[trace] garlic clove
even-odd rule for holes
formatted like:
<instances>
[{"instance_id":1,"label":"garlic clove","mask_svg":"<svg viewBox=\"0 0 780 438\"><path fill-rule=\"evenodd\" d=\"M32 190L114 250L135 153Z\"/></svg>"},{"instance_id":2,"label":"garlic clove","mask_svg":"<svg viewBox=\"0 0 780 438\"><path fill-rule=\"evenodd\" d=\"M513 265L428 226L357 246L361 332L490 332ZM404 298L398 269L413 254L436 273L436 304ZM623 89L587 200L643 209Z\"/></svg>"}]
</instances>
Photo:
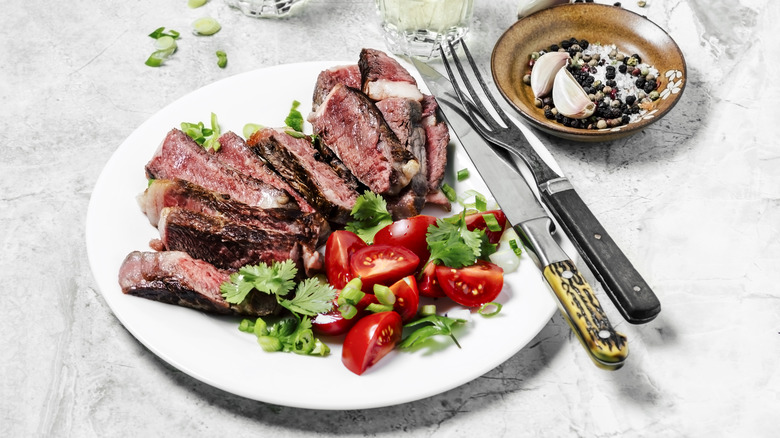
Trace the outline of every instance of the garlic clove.
<instances>
[{"instance_id":1,"label":"garlic clove","mask_svg":"<svg viewBox=\"0 0 780 438\"><path fill-rule=\"evenodd\" d=\"M568 0L521 0L518 10L517 15L518 19L524 17L540 10L548 8L556 5L571 2Z\"/></svg>"},{"instance_id":2,"label":"garlic clove","mask_svg":"<svg viewBox=\"0 0 780 438\"><path fill-rule=\"evenodd\" d=\"M588 96L582 87L564 66L556 73L552 90L552 97L554 105L558 112L564 116L576 119L583 119L592 115L596 109L596 105Z\"/></svg>"},{"instance_id":3,"label":"garlic clove","mask_svg":"<svg viewBox=\"0 0 780 438\"><path fill-rule=\"evenodd\" d=\"M556 73L567 64L570 57L569 52L548 52L539 57L533 65L531 72L530 84L535 97L539 98L548 94L552 88Z\"/></svg>"}]
</instances>

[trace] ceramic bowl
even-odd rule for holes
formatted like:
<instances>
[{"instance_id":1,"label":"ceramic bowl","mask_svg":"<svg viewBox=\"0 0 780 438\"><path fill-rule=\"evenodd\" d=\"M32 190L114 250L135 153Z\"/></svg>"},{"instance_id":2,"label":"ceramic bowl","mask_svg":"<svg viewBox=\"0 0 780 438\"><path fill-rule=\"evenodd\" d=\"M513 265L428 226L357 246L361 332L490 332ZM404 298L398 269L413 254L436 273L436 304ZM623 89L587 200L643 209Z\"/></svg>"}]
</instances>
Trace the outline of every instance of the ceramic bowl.
<instances>
[{"instance_id":1,"label":"ceramic bowl","mask_svg":"<svg viewBox=\"0 0 780 438\"><path fill-rule=\"evenodd\" d=\"M493 50L491 61L492 74L496 85L503 96L522 115L523 119L531 125L554 136L576 141L589 142L609 141L625 137L641 131L668 113L681 98L687 78L685 61L679 47L667 33L645 17L619 7L592 3L576 3L555 6L520 19L501 36ZM641 56L643 62L658 69L659 92L661 96L642 117L626 125L598 130L567 127L555 121L546 118L542 109L535 106L535 99L530 86L523 83L523 75L530 73L529 62L531 53L573 37L604 45L615 44L619 52L630 55L635 53Z\"/></svg>"}]
</instances>

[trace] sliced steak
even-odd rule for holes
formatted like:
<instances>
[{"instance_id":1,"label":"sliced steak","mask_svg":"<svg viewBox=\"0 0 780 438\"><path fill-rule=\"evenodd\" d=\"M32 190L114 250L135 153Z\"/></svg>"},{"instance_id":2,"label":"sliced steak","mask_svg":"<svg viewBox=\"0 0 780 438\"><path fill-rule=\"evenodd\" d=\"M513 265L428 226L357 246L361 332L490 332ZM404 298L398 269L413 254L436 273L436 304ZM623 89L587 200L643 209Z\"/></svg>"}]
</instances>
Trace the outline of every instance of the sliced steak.
<instances>
[{"instance_id":1,"label":"sliced steak","mask_svg":"<svg viewBox=\"0 0 780 438\"><path fill-rule=\"evenodd\" d=\"M183 251L195 258L211 263L218 268L236 270L245 265L263 262L267 263L291 259L302 273L303 265L301 246L296 237L291 234L263 229L215 216L211 216L177 207L167 207L162 210L158 227L162 243L168 251Z\"/></svg>"},{"instance_id":2,"label":"sliced steak","mask_svg":"<svg viewBox=\"0 0 780 438\"><path fill-rule=\"evenodd\" d=\"M288 192L281 190L255 178L241 173L219 161L211 154L207 152L184 133L177 129L173 129L168 134L152 158L146 166L147 177L154 179L182 179L192 182L215 192L223 194L246 204L263 208L298 208L297 204Z\"/></svg>"},{"instance_id":3,"label":"sliced steak","mask_svg":"<svg viewBox=\"0 0 780 438\"><path fill-rule=\"evenodd\" d=\"M376 193L383 195L394 195L399 193L420 170L420 163L414 156L397 138L374 103L364 93L337 83L320 106L309 118L315 132L326 146L340 159L359 181Z\"/></svg>"},{"instance_id":4,"label":"sliced steak","mask_svg":"<svg viewBox=\"0 0 780 438\"><path fill-rule=\"evenodd\" d=\"M391 97L403 97L419 101L424 97L418 87L416 81L400 63L382 51L371 49L363 49L360 54L358 64L361 74L361 90L373 100L378 101Z\"/></svg>"},{"instance_id":5,"label":"sliced steak","mask_svg":"<svg viewBox=\"0 0 780 438\"><path fill-rule=\"evenodd\" d=\"M212 313L252 316L263 316L277 314L282 310L273 296L261 293L253 293L247 301L238 306L226 302L220 293L220 285L229 279L229 274L204 261L194 259L184 252L177 251L155 252L145 252L133 251L124 259L119 271L119 283L123 293L169 304L177 305Z\"/></svg>"},{"instance_id":6,"label":"sliced steak","mask_svg":"<svg viewBox=\"0 0 780 438\"><path fill-rule=\"evenodd\" d=\"M357 64L352 65L337 66L322 71L318 76L314 89L312 101L312 111L316 111L317 107L322 103L327 95L335 85L340 83L351 88L360 89L362 84L360 70Z\"/></svg>"},{"instance_id":7,"label":"sliced steak","mask_svg":"<svg viewBox=\"0 0 780 438\"><path fill-rule=\"evenodd\" d=\"M426 169L428 184L428 189L427 202L440 205L448 209L450 208L450 204L441 191L441 186L446 169L448 145L450 140L449 131L447 124L438 119L437 111L438 105L433 96L425 95L422 104L422 124L426 132Z\"/></svg>"},{"instance_id":8,"label":"sliced steak","mask_svg":"<svg viewBox=\"0 0 780 438\"><path fill-rule=\"evenodd\" d=\"M350 219L350 212L358 197L360 185L351 173L343 171L341 162L329 150L326 156L314 145L310 136L292 136L281 129L264 128L254 133L248 141L252 151L269 163L277 173L287 180L294 190L305 198L307 202L329 220L335 223L344 224Z\"/></svg>"},{"instance_id":9,"label":"sliced steak","mask_svg":"<svg viewBox=\"0 0 780 438\"><path fill-rule=\"evenodd\" d=\"M228 132L219 137L219 141L221 146L219 150L215 155L217 159L238 171L279 189L287 192L295 199L302 211L311 212L317 211L303 197L290 187L290 185L279 175L261 158L251 151L245 140L233 132Z\"/></svg>"},{"instance_id":10,"label":"sliced steak","mask_svg":"<svg viewBox=\"0 0 780 438\"><path fill-rule=\"evenodd\" d=\"M186 181L178 180L154 180L138 199L140 207L154 226L158 225L162 210L167 207L179 207L207 215L216 216L272 232L286 233L297 238L301 245L304 268L308 275L321 271L324 265L321 254L316 249L329 231L328 223L323 221L322 216L318 214L305 213L295 209L263 209L250 206Z\"/></svg>"}]
</instances>

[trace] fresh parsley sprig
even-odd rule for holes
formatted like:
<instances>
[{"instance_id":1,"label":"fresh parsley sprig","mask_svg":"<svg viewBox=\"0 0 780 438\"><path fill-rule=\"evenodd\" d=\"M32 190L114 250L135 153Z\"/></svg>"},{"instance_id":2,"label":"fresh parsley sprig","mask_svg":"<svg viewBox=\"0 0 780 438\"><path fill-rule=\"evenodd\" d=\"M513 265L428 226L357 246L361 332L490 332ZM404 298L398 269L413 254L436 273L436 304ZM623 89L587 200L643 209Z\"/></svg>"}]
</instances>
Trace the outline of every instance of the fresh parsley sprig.
<instances>
[{"instance_id":1,"label":"fresh parsley sprig","mask_svg":"<svg viewBox=\"0 0 780 438\"><path fill-rule=\"evenodd\" d=\"M354 232L356 234L367 243L371 244L376 233L383 228L393 222L392 215L388 212L386 201L379 195L367 190L363 195L359 196L351 212L351 216L356 220L346 223L346 230Z\"/></svg>"},{"instance_id":2,"label":"fresh parsley sprig","mask_svg":"<svg viewBox=\"0 0 780 438\"><path fill-rule=\"evenodd\" d=\"M250 293L261 292L275 296L279 304L296 314L312 316L332 310L332 302L336 295L336 291L329 285L322 283L315 278L310 278L296 284L295 280L298 270L294 263L289 259L282 262L274 262L270 265L263 263L256 265L248 265L240 268L238 272L231 274L229 281L222 283L220 287L220 291L227 302L233 304L241 304ZM295 295L290 300L285 297L295 288Z\"/></svg>"},{"instance_id":3,"label":"fresh parsley sprig","mask_svg":"<svg viewBox=\"0 0 780 438\"><path fill-rule=\"evenodd\" d=\"M483 229L468 230L465 220L465 210L458 215L444 219L438 219L436 224L429 226L426 238L431 255L428 263L441 264L453 268L459 268L472 265L479 259L485 259L496 250L496 245L490 243Z\"/></svg>"}]
</instances>

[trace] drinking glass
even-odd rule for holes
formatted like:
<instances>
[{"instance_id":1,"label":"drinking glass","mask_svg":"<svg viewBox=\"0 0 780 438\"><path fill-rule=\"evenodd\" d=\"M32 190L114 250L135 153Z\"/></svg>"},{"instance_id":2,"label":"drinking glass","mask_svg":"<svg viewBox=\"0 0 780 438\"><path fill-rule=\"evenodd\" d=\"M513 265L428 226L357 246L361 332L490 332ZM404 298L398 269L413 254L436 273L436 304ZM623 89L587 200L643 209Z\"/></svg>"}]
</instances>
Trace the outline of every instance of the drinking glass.
<instances>
[{"instance_id":1,"label":"drinking glass","mask_svg":"<svg viewBox=\"0 0 780 438\"><path fill-rule=\"evenodd\" d=\"M445 40L456 41L461 38L467 33L472 18L473 0L376 0L381 20L381 25L388 48L395 54L416 56L424 58L430 58L438 56L438 48Z\"/></svg>"}]
</instances>

